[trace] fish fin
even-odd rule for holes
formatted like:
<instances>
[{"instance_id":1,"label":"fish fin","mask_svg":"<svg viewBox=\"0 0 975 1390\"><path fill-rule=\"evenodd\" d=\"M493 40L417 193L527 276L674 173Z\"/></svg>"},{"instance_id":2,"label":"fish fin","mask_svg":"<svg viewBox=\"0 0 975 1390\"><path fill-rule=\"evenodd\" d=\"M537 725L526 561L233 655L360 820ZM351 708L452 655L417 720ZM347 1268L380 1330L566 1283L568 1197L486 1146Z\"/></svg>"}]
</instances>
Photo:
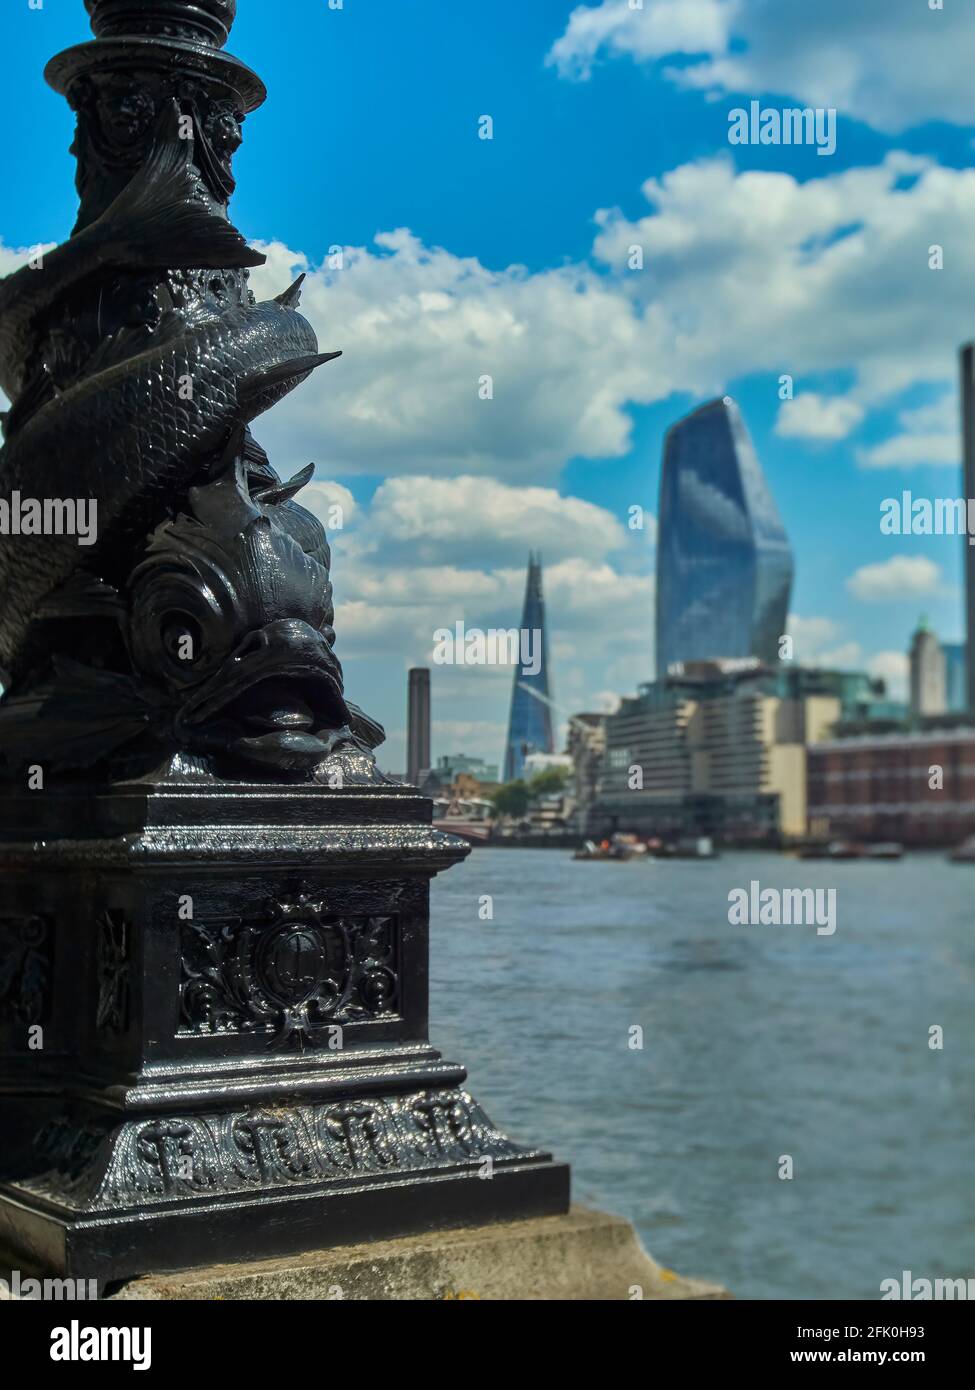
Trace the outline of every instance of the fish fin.
<instances>
[{"instance_id":1,"label":"fish fin","mask_svg":"<svg viewBox=\"0 0 975 1390\"><path fill-rule=\"evenodd\" d=\"M385 742L385 731L383 726L362 711L356 704L346 701L349 717L349 725L353 735L371 750Z\"/></svg>"},{"instance_id":2,"label":"fish fin","mask_svg":"<svg viewBox=\"0 0 975 1390\"><path fill-rule=\"evenodd\" d=\"M5 439L9 439L19 429L44 405L56 394L55 385L46 368L42 368L29 380L3 417L3 429Z\"/></svg>"},{"instance_id":3,"label":"fish fin","mask_svg":"<svg viewBox=\"0 0 975 1390\"><path fill-rule=\"evenodd\" d=\"M315 464L310 463L287 482L272 482L255 491L252 490L252 497L263 505L277 505L290 500L310 481L314 473Z\"/></svg>"},{"instance_id":4,"label":"fish fin","mask_svg":"<svg viewBox=\"0 0 975 1390\"><path fill-rule=\"evenodd\" d=\"M237 464L243 453L247 427L244 422L234 422L220 458L214 471L215 475L221 476L226 473Z\"/></svg>"},{"instance_id":5,"label":"fish fin","mask_svg":"<svg viewBox=\"0 0 975 1390\"><path fill-rule=\"evenodd\" d=\"M156 142L148 159L95 224L106 245L106 258L110 263L178 267L228 268L263 265L267 257L249 247L232 223L207 208L198 196L199 176L192 163L193 141L180 135L179 124L182 115L175 100L168 103L158 126Z\"/></svg>"},{"instance_id":6,"label":"fish fin","mask_svg":"<svg viewBox=\"0 0 975 1390\"><path fill-rule=\"evenodd\" d=\"M256 404L265 394L292 384L296 385L319 366L342 355L340 351L322 354L309 354L297 357L258 372L241 381L238 391L238 398L242 405Z\"/></svg>"},{"instance_id":7,"label":"fish fin","mask_svg":"<svg viewBox=\"0 0 975 1390\"><path fill-rule=\"evenodd\" d=\"M285 307L296 308L300 302L300 293L301 287L306 277L306 273L302 272L289 288L279 295L275 297L275 302Z\"/></svg>"}]
</instances>

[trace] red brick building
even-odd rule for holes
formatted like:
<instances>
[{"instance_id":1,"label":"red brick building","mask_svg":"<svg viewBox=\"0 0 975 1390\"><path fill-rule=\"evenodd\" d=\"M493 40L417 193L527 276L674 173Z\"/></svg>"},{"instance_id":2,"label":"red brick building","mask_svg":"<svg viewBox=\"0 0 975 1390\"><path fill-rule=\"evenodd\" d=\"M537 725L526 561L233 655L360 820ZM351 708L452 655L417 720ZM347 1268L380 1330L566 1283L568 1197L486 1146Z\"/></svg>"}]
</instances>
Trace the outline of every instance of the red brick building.
<instances>
[{"instance_id":1,"label":"red brick building","mask_svg":"<svg viewBox=\"0 0 975 1390\"><path fill-rule=\"evenodd\" d=\"M865 841L894 840L909 845L939 847L956 845L975 832L975 728L962 727L903 733L856 736L808 746L808 822L810 834Z\"/></svg>"}]
</instances>

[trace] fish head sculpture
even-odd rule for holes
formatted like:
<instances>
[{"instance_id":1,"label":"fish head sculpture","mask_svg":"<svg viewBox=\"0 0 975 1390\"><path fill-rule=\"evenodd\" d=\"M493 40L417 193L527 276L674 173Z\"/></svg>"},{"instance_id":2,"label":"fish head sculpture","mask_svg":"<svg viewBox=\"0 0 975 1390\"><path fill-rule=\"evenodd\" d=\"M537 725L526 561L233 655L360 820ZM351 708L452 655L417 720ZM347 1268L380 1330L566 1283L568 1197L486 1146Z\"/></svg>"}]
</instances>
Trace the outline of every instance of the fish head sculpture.
<instances>
[{"instance_id":1,"label":"fish head sculpture","mask_svg":"<svg viewBox=\"0 0 975 1390\"><path fill-rule=\"evenodd\" d=\"M373 747L344 698L341 666L334 654L333 603L324 530L312 515L286 500L263 503L251 496L244 457L237 455L229 476L189 491L189 511L158 527L128 583L128 644L137 677L165 691L174 711L174 727L181 743L192 752L218 754L288 773L314 768L342 741Z\"/></svg>"}]
</instances>

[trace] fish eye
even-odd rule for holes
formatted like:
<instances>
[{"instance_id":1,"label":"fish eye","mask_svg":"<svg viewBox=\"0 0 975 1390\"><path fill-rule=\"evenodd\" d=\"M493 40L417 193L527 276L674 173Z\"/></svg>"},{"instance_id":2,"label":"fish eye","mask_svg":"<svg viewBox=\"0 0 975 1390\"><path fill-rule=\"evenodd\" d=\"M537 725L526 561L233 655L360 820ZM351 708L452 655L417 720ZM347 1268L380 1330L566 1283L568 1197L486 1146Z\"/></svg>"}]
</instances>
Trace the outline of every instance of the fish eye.
<instances>
[{"instance_id":1,"label":"fish eye","mask_svg":"<svg viewBox=\"0 0 975 1390\"><path fill-rule=\"evenodd\" d=\"M199 623L188 614L181 612L172 612L163 618L160 629L161 645L170 660L181 667L191 667L198 663L202 655L202 633Z\"/></svg>"}]
</instances>

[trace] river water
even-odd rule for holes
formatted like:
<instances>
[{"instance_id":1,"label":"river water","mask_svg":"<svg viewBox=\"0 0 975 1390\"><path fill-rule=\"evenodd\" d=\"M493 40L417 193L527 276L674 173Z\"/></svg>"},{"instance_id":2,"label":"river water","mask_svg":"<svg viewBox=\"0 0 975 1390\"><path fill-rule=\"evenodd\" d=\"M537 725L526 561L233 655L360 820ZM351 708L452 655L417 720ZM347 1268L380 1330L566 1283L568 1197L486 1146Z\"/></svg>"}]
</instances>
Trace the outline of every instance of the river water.
<instances>
[{"instance_id":1,"label":"river water","mask_svg":"<svg viewBox=\"0 0 975 1390\"><path fill-rule=\"evenodd\" d=\"M672 1269L720 1281L740 1298L877 1299L884 1278L975 1278L975 910L975 868L924 854L889 863L799 861L789 856L740 852L709 862L576 863L563 851L480 849L433 883L431 1036L449 1059L467 1064L472 1091L501 1129L572 1163L574 1199L628 1216L655 1258ZM815 926L729 926L728 893L754 881L766 887L836 889L836 933L818 934ZM929 1047L931 1028L943 1029L943 1049ZM780 1178L780 1158L789 1155L795 1176ZM493 920L481 920L483 896L492 899ZM635 1026L643 1029L643 1050L629 1046Z\"/></svg>"}]
</instances>

